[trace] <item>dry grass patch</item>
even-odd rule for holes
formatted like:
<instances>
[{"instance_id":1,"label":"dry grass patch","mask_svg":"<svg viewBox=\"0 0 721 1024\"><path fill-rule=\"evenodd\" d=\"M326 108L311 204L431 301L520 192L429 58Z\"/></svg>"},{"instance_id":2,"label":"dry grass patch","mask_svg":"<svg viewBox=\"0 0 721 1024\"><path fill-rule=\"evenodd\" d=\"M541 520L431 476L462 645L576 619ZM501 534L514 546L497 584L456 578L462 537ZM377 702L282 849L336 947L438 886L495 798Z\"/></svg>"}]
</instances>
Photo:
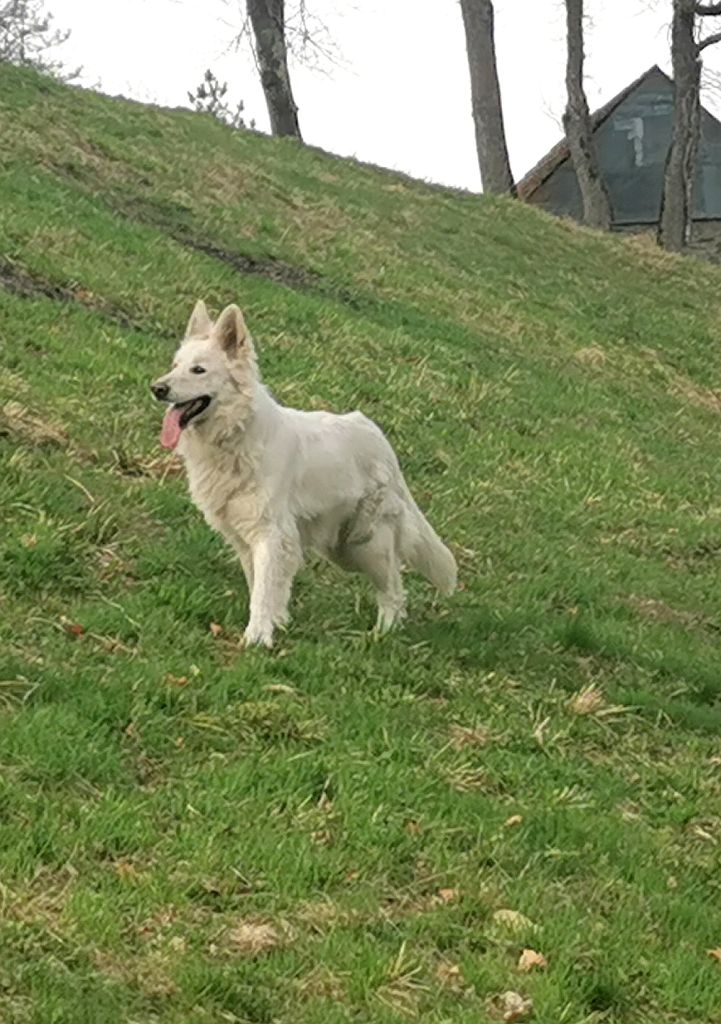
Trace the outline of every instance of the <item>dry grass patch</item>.
<instances>
[{"instance_id":1,"label":"dry grass patch","mask_svg":"<svg viewBox=\"0 0 721 1024\"><path fill-rule=\"evenodd\" d=\"M604 366L607 358L605 352L598 346L589 346L576 350L573 355L573 359L581 365L597 369Z\"/></svg>"},{"instance_id":2,"label":"dry grass patch","mask_svg":"<svg viewBox=\"0 0 721 1024\"><path fill-rule=\"evenodd\" d=\"M275 923L259 918L246 918L238 921L224 932L221 941L220 947L226 953L243 957L254 958L262 955L290 941L292 936L289 928L286 924Z\"/></svg>"},{"instance_id":3,"label":"dry grass patch","mask_svg":"<svg viewBox=\"0 0 721 1024\"><path fill-rule=\"evenodd\" d=\"M663 600L642 597L637 595L630 595L623 603L646 619L653 621L689 627L709 625L709 620L696 613L675 608Z\"/></svg>"},{"instance_id":4,"label":"dry grass patch","mask_svg":"<svg viewBox=\"0 0 721 1024\"><path fill-rule=\"evenodd\" d=\"M32 444L52 444L64 447L68 444L68 432L64 426L56 420L34 413L18 401L10 401L5 404L0 411L0 434L5 433Z\"/></svg>"},{"instance_id":5,"label":"dry grass patch","mask_svg":"<svg viewBox=\"0 0 721 1024\"><path fill-rule=\"evenodd\" d=\"M450 738L450 742L454 749L459 750L469 747L482 747L487 745L491 741L492 735L491 731L486 727L481 725L469 726L465 726L458 723L452 723L449 729Z\"/></svg>"}]
</instances>

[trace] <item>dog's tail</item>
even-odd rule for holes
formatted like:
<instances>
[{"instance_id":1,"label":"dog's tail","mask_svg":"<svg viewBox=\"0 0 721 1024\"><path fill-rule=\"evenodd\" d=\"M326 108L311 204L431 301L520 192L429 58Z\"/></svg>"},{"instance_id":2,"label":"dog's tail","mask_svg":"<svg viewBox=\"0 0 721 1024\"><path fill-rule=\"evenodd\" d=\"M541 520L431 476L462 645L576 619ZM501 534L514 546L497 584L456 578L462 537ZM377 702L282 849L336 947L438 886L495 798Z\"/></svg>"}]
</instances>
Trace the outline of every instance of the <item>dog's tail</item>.
<instances>
[{"instance_id":1,"label":"dog's tail","mask_svg":"<svg viewBox=\"0 0 721 1024\"><path fill-rule=\"evenodd\" d=\"M418 507L409 493L407 499L408 503L401 543L401 553L404 561L423 575L443 594L450 595L455 590L457 582L457 567L455 559L449 549L445 546Z\"/></svg>"}]
</instances>

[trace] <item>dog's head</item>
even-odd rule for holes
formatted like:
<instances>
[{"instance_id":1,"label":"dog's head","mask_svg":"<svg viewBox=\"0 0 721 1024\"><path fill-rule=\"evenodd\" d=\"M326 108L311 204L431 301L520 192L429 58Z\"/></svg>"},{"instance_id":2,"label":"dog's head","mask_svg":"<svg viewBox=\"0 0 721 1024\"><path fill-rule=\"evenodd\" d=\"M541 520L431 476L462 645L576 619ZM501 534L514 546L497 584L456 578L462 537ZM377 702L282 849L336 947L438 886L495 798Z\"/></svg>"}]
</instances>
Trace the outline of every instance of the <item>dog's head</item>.
<instances>
[{"instance_id":1,"label":"dog's head","mask_svg":"<svg viewBox=\"0 0 721 1024\"><path fill-rule=\"evenodd\" d=\"M200 299L191 314L184 340L176 352L170 371L153 382L150 386L155 398L169 405L163 423L161 443L164 447L175 448L183 432L190 424L197 425L208 420L222 404L236 400L248 389L243 387L255 375L255 363L252 343L240 309L235 305L227 306L214 324L210 318L204 302Z\"/></svg>"}]
</instances>

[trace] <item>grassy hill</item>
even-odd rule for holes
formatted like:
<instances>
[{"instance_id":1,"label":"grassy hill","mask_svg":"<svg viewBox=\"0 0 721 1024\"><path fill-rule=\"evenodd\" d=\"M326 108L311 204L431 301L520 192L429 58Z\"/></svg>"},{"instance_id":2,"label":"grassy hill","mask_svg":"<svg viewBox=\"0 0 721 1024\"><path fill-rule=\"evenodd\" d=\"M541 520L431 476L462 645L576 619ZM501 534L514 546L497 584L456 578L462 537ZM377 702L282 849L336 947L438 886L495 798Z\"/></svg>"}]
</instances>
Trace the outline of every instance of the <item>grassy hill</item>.
<instances>
[{"instance_id":1,"label":"grassy hill","mask_svg":"<svg viewBox=\"0 0 721 1024\"><path fill-rule=\"evenodd\" d=\"M270 1022L293 1024L491 1021L507 989L531 1001L538 1024L710 1022L720 1019L721 964L707 953L721 944L721 417L721 276L715 268L557 222L516 203L458 194L256 134L234 134L207 118L103 98L2 66L0 73L0 922L0 1020L20 1024ZM379 643L368 637L374 605L363 581L312 565L297 580L291 627L272 653L238 650L248 604L239 567L190 504L177 463L158 447L160 416L147 385L166 365L197 297L214 308L238 300L256 337L265 378L282 402L306 407L361 408L389 432L417 498L458 556L464 589L445 602L413 579L408 627ZM544 954L549 966L526 973L516 966L524 946Z\"/></svg>"}]
</instances>

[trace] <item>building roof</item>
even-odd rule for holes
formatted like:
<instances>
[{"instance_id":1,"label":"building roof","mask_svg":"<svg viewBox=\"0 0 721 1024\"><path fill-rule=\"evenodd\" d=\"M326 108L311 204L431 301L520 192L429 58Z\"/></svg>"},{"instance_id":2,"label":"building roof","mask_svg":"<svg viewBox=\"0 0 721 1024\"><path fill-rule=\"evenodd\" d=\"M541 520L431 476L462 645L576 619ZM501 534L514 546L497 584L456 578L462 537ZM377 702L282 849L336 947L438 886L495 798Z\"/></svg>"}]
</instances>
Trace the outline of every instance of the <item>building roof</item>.
<instances>
[{"instance_id":1,"label":"building roof","mask_svg":"<svg viewBox=\"0 0 721 1024\"><path fill-rule=\"evenodd\" d=\"M568 144L565 138L557 143L516 185L518 197L526 201L570 155ZM603 106L591 114L591 126L594 133L636 89L651 76L658 75L671 84L672 80L657 64L648 69Z\"/></svg>"}]
</instances>

